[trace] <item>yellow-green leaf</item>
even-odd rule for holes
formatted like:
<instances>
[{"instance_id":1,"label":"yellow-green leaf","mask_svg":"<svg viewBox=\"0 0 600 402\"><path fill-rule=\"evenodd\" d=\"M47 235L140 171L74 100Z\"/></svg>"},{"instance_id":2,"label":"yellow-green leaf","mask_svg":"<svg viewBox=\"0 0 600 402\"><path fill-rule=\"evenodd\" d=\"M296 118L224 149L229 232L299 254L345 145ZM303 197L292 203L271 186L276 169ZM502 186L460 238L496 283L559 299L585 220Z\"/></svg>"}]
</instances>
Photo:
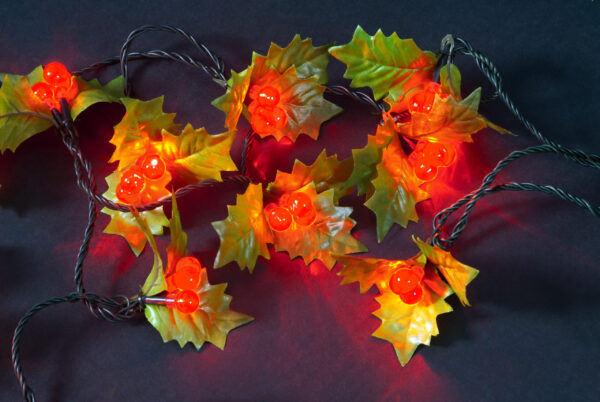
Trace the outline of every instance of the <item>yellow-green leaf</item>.
<instances>
[{"instance_id":1,"label":"yellow-green leaf","mask_svg":"<svg viewBox=\"0 0 600 402\"><path fill-rule=\"evenodd\" d=\"M364 204L376 214L378 242L381 242L395 222L405 228L410 221L418 222L418 216L415 208L416 204L428 198L428 194L419 187L423 182L416 177L409 161L401 146L398 138L394 136L389 144L383 151L381 163L377 164L377 176L372 182L374 189L372 196Z\"/></svg>"},{"instance_id":2,"label":"yellow-green leaf","mask_svg":"<svg viewBox=\"0 0 600 402\"><path fill-rule=\"evenodd\" d=\"M167 249L168 255L168 263L165 272L167 276L174 272L174 268L177 260L187 255L187 235L183 230L175 194L173 192L172 197L172 216L169 223L171 242Z\"/></svg>"},{"instance_id":3,"label":"yellow-green leaf","mask_svg":"<svg viewBox=\"0 0 600 402\"><path fill-rule=\"evenodd\" d=\"M330 189L318 195L312 182L297 191L304 193L310 197L316 210L316 218L309 226L300 225L293 222L289 228L282 232L273 231L275 251L287 251L291 258L302 257L306 264L310 264L313 260L318 259L322 261L329 270L335 265L335 259L331 254L348 254L367 251L366 247L351 235L351 231L356 222L349 217L352 212L352 208L334 206L334 190Z\"/></svg>"},{"instance_id":4,"label":"yellow-green leaf","mask_svg":"<svg viewBox=\"0 0 600 402\"><path fill-rule=\"evenodd\" d=\"M400 39L395 32L387 38L380 29L372 36L366 33L361 27L357 26L351 42L345 45L332 47L330 53L348 66L343 77L351 79L351 87L358 87L368 86L372 88L376 101L382 98L388 93L393 100L397 100L408 90L432 79L432 74L437 60L433 53L419 49L412 39Z\"/></svg>"},{"instance_id":5,"label":"yellow-green leaf","mask_svg":"<svg viewBox=\"0 0 600 402\"><path fill-rule=\"evenodd\" d=\"M77 76L77 81L79 89L76 97L72 100L70 105L72 118L74 119L81 113L89 107L97 103L106 102L118 102L124 96L123 91L123 76L118 76L118 77L109 82L105 85L100 84L98 80L94 79L90 81L86 81Z\"/></svg>"},{"instance_id":6,"label":"yellow-green leaf","mask_svg":"<svg viewBox=\"0 0 600 402\"><path fill-rule=\"evenodd\" d=\"M341 186L348 177L352 168L352 160L350 159L339 161L335 154L328 157L324 149L314 161L312 165L307 165L298 160L295 161L291 173L287 173L278 171L274 181L268 184L267 190L270 194L278 197L284 194L293 192L312 182L318 194L333 187L335 194L334 200L337 200L348 193L342 190Z\"/></svg>"},{"instance_id":7,"label":"yellow-green leaf","mask_svg":"<svg viewBox=\"0 0 600 402\"><path fill-rule=\"evenodd\" d=\"M213 100L211 104L226 114L225 126L228 130L232 130L236 129L240 116L244 109L244 103L250 86L250 82L252 75L252 66L238 74L232 70L231 73L231 78L227 81L228 88L225 94L220 97Z\"/></svg>"},{"instance_id":8,"label":"yellow-green leaf","mask_svg":"<svg viewBox=\"0 0 600 402\"><path fill-rule=\"evenodd\" d=\"M146 296L153 296L167 290L167 284L163 272L163 264L154 238L152 234L151 230L143 216L142 218L137 211L133 210L132 213L137 223L149 242L152 249L154 258L153 262L153 266L150 273L141 289L143 294Z\"/></svg>"},{"instance_id":9,"label":"yellow-green leaf","mask_svg":"<svg viewBox=\"0 0 600 402\"><path fill-rule=\"evenodd\" d=\"M372 314L381 319L381 326L371 335L392 343L398 359L402 366L406 365L420 344L429 345L432 336L438 335L437 316L452 311L452 307L443 300L452 293L451 289L444 283L434 270L426 270L422 283L423 291L423 297L421 301L412 305L404 303L399 296L389 291L376 298L381 307Z\"/></svg>"},{"instance_id":10,"label":"yellow-green leaf","mask_svg":"<svg viewBox=\"0 0 600 402\"><path fill-rule=\"evenodd\" d=\"M477 275L480 272L474 268L458 262L449 252L442 249L437 246L432 246L424 242L417 238L413 237L413 240L431 263L435 265L442 274L450 286L457 295L463 305L470 306L466 294L466 287Z\"/></svg>"},{"instance_id":11,"label":"yellow-green leaf","mask_svg":"<svg viewBox=\"0 0 600 402\"><path fill-rule=\"evenodd\" d=\"M452 96L459 101L461 98L461 75L459 70L457 66L453 64L450 64L450 74L448 76L447 65L443 66L440 71L440 80L441 88L443 92Z\"/></svg>"},{"instance_id":12,"label":"yellow-green leaf","mask_svg":"<svg viewBox=\"0 0 600 402\"><path fill-rule=\"evenodd\" d=\"M269 260L270 256L267 244L273 242L273 238L263 213L263 192L260 184L250 184L245 193L237 196L236 205L228 206L228 217L223 221L211 222L220 239L220 246L213 267L218 268L232 261L236 261L242 270L246 266L252 273L259 255Z\"/></svg>"}]
</instances>

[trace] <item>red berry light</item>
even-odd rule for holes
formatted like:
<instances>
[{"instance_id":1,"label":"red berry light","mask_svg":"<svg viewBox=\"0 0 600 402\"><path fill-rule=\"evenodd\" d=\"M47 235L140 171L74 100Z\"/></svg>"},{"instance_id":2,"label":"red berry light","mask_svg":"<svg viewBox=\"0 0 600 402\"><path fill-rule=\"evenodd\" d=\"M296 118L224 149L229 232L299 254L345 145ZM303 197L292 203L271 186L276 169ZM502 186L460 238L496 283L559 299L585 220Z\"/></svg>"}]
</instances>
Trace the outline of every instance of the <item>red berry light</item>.
<instances>
[{"instance_id":1,"label":"red berry light","mask_svg":"<svg viewBox=\"0 0 600 402\"><path fill-rule=\"evenodd\" d=\"M445 145L440 143L436 143L426 142L422 148L423 158L424 163L429 165L441 167L447 167L451 165L454 161L456 157L456 152L454 148L450 145Z\"/></svg>"},{"instance_id":2,"label":"red berry light","mask_svg":"<svg viewBox=\"0 0 600 402\"><path fill-rule=\"evenodd\" d=\"M68 88L71 84L71 80L72 76L68 71L65 66L60 63L56 62L52 62L45 66L43 70L43 77L45 81L49 84L54 87L63 87Z\"/></svg>"},{"instance_id":3,"label":"red berry light","mask_svg":"<svg viewBox=\"0 0 600 402\"><path fill-rule=\"evenodd\" d=\"M144 188L145 182L142 171L138 168L134 166L125 171L121 176L119 184L117 185L116 194L117 198L123 202L128 203L132 203Z\"/></svg>"},{"instance_id":4,"label":"red berry light","mask_svg":"<svg viewBox=\"0 0 600 402\"><path fill-rule=\"evenodd\" d=\"M426 164L423 160L419 158L413 165L414 172L417 177L421 180L426 182L434 180L436 177L438 172L438 168L434 166Z\"/></svg>"},{"instance_id":5,"label":"red berry light","mask_svg":"<svg viewBox=\"0 0 600 402\"><path fill-rule=\"evenodd\" d=\"M285 112L280 107L270 108L262 106L258 106L252 115L251 121L252 129L259 134L269 134L285 126L287 119Z\"/></svg>"},{"instance_id":6,"label":"red berry light","mask_svg":"<svg viewBox=\"0 0 600 402\"><path fill-rule=\"evenodd\" d=\"M399 295L407 293L415 289L420 283L421 279L417 273L411 269L406 268L399 270L392 275L389 282L390 290L394 293Z\"/></svg>"},{"instance_id":7,"label":"red berry light","mask_svg":"<svg viewBox=\"0 0 600 402\"><path fill-rule=\"evenodd\" d=\"M408 108L411 113L415 113L415 112L427 114L431 111L435 98L435 92L427 91L428 90L423 90L418 92L409 99Z\"/></svg>"},{"instance_id":8,"label":"red berry light","mask_svg":"<svg viewBox=\"0 0 600 402\"><path fill-rule=\"evenodd\" d=\"M299 224L304 226L309 225L313 222L316 216L316 212L312 202L309 196L301 192L297 192L290 195L285 201L285 205L289 210L293 217L295 222Z\"/></svg>"},{"instance_id":9,"label":"red berry light","mask_svg":"<svg viewBox=\"0 0 600 402\"><path fill-rule=\"evenodd\" d=\"M410 305L418 303L422 298L423 294L423 290L421 286L417 285L414 289L406 293L400 294L399 296L403 302Z\"/></svg>"},{"instance_id":10,"label":"red berry light","mask_svg":"<svg viewBox=\"0 0 600 402\"><path fill-rule=\"evenodd\" d=\"M78 87L76 82L62 63L52 62L45 66L42 73L43 82L39 82L33 85L31 89L35 96L52 108L60 109L60 99L64 98L70 101L76 95Z\"/></svg>"},{"instance_id":11,"label":"red berry light","mask_svg":"<svg viewBox=\"0 0 600 402\"><path fill-rule=\"evenodd\" d=\"M257 101L259 105L265 107L270 108L274 108L278 104L280 99L280 95L278 90L270 86L267 86L262 88L258 94Z\"/></svg>"},{"instance_id":12,"label":"red berry light","mask_svg":"<svg viewBox=\"0 0 600 402\"><path fill-rule=\"evenodd\" d=\"M198 308L200 302L199 295L195 292L191 290L184 290L177 293L172 293L167 295L166 302L167 307L171 308L175 308L182 313L187 314L195 312Z\"/></svg>"},{"instance_id":13,"label":"red berry light","mask_svg":"<svg viewBox=\"0 0 600 402\"><path fill-rule=\"evenodd\" d=\"M33 92L40 100L44 102L47 100L52 100L53 95L53 91L51 87L47 83L43 82L41 82L34 84L31 88Z\"/></svg>"},{"instance_id":14,"label":"red berry light","mask_svg":"<svg viewBox=\"0 0 600 402\"><path fill-rule=\"evenodd\" d=\"M291 226L292 220L292 216L288 210L282 207L277 206L273 207L268 206L266 209L269 224L272 229L276 231L281 231L285 230Z\"/></svg>"},{"instance_id":15,"label":"red berry light","mask_svg":"<svg viewBox=\"0 0 600 402\"><path fill-rule=\"evenodd\" d=\"M142 161L141 166L142 171L144 176L152 180L156 180L163 176L166 170L166 166L164 161L160 157L158 154L151 154L145 156Z\"/></svg>"},{"instance_id":16,"label":"red berry light","mask_svg":"<svg viewBox=\"0 0 600 402\"><path fill-rule=\"evenodd\" d=\"M200 281L200 275L202 267L199 261L193 257L182 257L177 263L175 267L175 272L172 274L171 279L174 286L182 290L191 290L196 289Z\"/></svg>"}]
</instances>

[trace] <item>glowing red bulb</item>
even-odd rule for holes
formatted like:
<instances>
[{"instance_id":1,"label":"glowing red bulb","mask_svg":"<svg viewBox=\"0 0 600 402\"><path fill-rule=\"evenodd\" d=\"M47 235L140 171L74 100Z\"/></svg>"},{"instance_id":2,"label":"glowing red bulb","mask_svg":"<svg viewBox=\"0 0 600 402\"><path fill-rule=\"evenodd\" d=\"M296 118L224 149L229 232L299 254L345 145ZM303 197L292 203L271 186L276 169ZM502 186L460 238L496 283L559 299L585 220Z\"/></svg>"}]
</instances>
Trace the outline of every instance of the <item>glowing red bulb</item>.
<instances>
[{"instance_id":1,"label":"glowing red bulb","mask_svg":"<svg viewBox=\"0 0 600 402\"><path fill-rule=\"evenodd\" d=\"M169 294L166 299L166 303L167 307L172 308L176 308L180 312L186 314L193 313L198 309L200 302L199 295L195 292L191 290L184 290L176 293Z\"/></svg>"},{"instance_id":2,"label":"glowing red bulb","mask_svg":"<svg viewBox=\"0 0 600 402\"><path fill-rule=\"evenodd\" d=\"M150 179L154 180L158 179L163 176L166 170L166 166L164 162L158 154L152 154L144 157L141 164L143 175Z\"/></svg>"},{"instance_id":3,"label":"glowing red bulb","mask_svg":"<svg viewBox=\"0 0 600 402\"><path fill-rule=\"evenodd\" d=\"M414 289L406 293L404 293L399 295L400 299L405 303L410 305L418 303L422 298L423 294L423 290L421 286L417 285Z\"/></svg>"},{"instance_id":4,"label":"glowing red bulb","mask_svg":"<svg viewBox=\"0 0 600 402\"><path fill-rule=\"evenodd\" d=\"M446 167L451 165L454 161L456 157L456 152L454 148L450 145L445 145L440 143L436 143L426 142L422 149L423 159L422 157L424 163L429 165Z\"/></svg>"},{"instance_id":5,"label":"glowing red bulb","mask_svg":"<svg viewBox=\"0 0 600 402\"><path fill-rule=\"evenodd\" d=\"M45 66L43 70L43 77L45 81L49 84L54 87L60 87L69 88L71 84L71 75L65 67L65 66L60 63L56 62L52 62Z\"/></svg>"},{"instance_id":6,"label":"glowing red bulb","mask_svg":"<svg viewBox=\"0 0 600 402\"><path fill-rule=\"evenodd\" d=\"M436 93L439 91L439 85L435 84L425 89L421 90L415 93L409 100L408 104L408 108L411 113L415 113L415 112L427 114L431 111L435 98Z\"/></svg>"},{"instance_id":7,"label":"glowing red bulb","mask_svg":"<svg viewBox=\"0 0 600 402\"><path fill-rule=\"evenodd\" d=\"M300 192L296 192L288 196L285 200L285 205L289 210L293 217L295 222L301 225L307 225L311 224L314 220L316 216L316 212L312 202L309 196L304 193Z\"/></svg>"},{"instance_id":8,"label":"glowing red bulb","mask_svg":"<svg viewBox=\"0 0 600 402\"><path fill-rule=\"evenodd\" d=\"M33 85L31 89L34 94L40 101L48 103L48 100L52 105L53 101L53 96L54 96L52 88L46 82L40 82Z\"/></svg>"},{"instance_id":9,"label":"glowing red bulb","mask_svg":"<svg viewBox=\"0 0 600 402\"><path fill-rule=\"evenodd\" d=\"M202 267L199 261L193 257L182 257L177 263L175 267L175 272L171 275L171 280L174 286L182 290L191 290L196 289L200 281L200 275Z\"/></svg>"},{"instance_id":10,"label":"glowing red bulb","mask_svg":"<svg viewBox=\"0 0 600 402\"><path fill-rule=\"evenodd\" d=\"M389 284L391 291L399 295L404 294L413 290L419 285L421 279L417 273L411 269L400 269L391 276Z\"/></svg>"},{"instance_id":11,"label":"glowing red bulb","mask_svg":"<svg viewBox=\"0 0 600 402\"><path fill-rule=\"evenodd\" d=\"M284 127L287 120L287 116L281 107L267 108L262 106L258 106L252 115L251 124L255 132L259 134L269 134Z\"/></svg>"},{"instance_id":12,"label":"glowing red bulb","mask_svg":"<svg viewBox=\"0 0 600 402\"><path fill-rule=\"evenodd\" d=\"M279 103L280 99L280 95L278 90L270 86L267 86L262 88L258 94L257 101L259 105L268 108L274 108Z\"/></svg>"},{"instance_id":13,"label":"glowing red bulb","mask_svg":"<svg viewBox=\"0 0 600 402\"><path fill-rule=\"evenodd\" d=\"M434 180L436 177L438 172L438 168L427 164L421 159L417 159L413 166L414 171L416 176L421 180L426 182Z\"/></svg>"},{"instance_id":14,"label":"glowing red bulb","mask_svg":"<svg viewBox=\"0 0 600 402\"><path fill-rule=\"evenodd\" d=\"M276 231L281 231L285 230L291 226L292 220L292 216L288 210L278 206L269 208L268 206L266 209L268 218L268 222L271 228Z\"/></svg>"},{"instance_id":15,"label":"glowing red bulb","mask_svg":"<svg viewBox=\"0 0 600 402\"><path fill-rule=\"evenodd\" d=\"M136 198L144 188L145 182L143 175L140 169L136 167L132 167L124 172L120 177L120 181L116 189L116 195L119 200L126 203L133 203Z\"/></svg>"}]
</instances>

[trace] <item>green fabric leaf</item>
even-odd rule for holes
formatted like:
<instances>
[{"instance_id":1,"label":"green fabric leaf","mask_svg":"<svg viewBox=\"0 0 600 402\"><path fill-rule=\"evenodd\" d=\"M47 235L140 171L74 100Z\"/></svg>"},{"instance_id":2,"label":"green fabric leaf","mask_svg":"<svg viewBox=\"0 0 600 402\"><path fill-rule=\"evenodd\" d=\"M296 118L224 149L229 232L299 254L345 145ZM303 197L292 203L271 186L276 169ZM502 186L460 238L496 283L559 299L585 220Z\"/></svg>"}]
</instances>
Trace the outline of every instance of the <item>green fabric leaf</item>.
<instances>
[{"instance_id":1,"label":"green fabric leaf","mask_svg":"<svg viewBox=\"0 0 600 402\"><path fill-rule=\"evenodd\" d=\"M225 94L211 102L211 104L226 114L225 127L229 130L235 130L237 126L240 117L244 109L244 104L250 85L250 81L252 77L252 73L253 65L239 74L232 70L231 73L231 78L227 81L228 88Z\"/></svg>"},{"instance_id":2,"label":"green fabric leaf","mask_svg":"<svg viewBox=\"0 0 600 402\"><path fill-rule=\"evenodd\" d=\"M450 64L450 76L448 76L447 65L443 66L440 71L440 82L443 93L449 94L459 101L461 98L461 75L459 70L457 66L453 64Z\"/></svg>"},{"instance_id":3,"label":"green fabric leaf","mask_svg":"<svg viewBox=\"0 0 600 402\"><path fill-rule=\"evenodd\" d=\"M167 290L167 284L163 272L163 264L152 232L145 219L140 216L138 212L134 210L132 213L136 221L149 243L153 252L154 259L153 266L149 275L141 289L143 294L146 296L153 296Z\"/></svg>"},{"instance_id":4,"label":"green fabric leaf","mask_svg":"<svg viewBox=\"0 0 600 402\"><path fill-rule=\"evenodd\" d=\"M344 77L351 79L351 87L362 87L369 86L373 91L376 101L382 98L388 93L393 100L397 100L408 90L432 79L433 68L435 67L437 60L433 53L419 49L412 39L400 39L395 32L387 38L379 29L373 37L366 33L361 27L357 26L351 42L345 45L333 47L329 50L332 55L347 65Z\"/></svg>"},{"instance_id":5,"label":"green fabric leaf","mask_svg":"<svg viewBox=\"0 0 600 402\"><path fill-rule=\"evenodd\" d=\"M101 85L97 79L86 81L78 77L76 77L79 88L78 94L72 101L70 105L72 118L74 119L85 110L96 103L105 102L118 102L123 96L123 77L119 76L105 85Z\"/></svg>"},{"instance_id":6,"label":"green fabric leaf","mask_svg":"<svg viewBox=\"0 0 600 402\"><path fill-rule=\"evenodd\" d=\"M272 242L273 237L263 214L263 196L261 184L250 184L245 193L237 196L236 205L228 206L228 217L223 221L211 222L220 239L220 246L214 264L214 268L219 268L232 261L236 261L242 270L247 266L251 274L260 255L269 260L270 256L267 244Z\"/></svg>"}]
</instances>

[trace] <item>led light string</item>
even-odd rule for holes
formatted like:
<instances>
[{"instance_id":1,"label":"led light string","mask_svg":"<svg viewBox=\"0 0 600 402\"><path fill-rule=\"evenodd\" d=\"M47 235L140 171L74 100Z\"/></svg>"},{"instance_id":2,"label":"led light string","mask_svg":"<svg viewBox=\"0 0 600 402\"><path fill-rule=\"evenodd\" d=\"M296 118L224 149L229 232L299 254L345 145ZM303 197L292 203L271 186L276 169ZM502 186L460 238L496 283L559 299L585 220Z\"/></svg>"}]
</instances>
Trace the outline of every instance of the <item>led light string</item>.
<instances>
[{"instance_id":1,"label":"led light string","mask_svg":"<svg viewBox=\"0 0 600 402\"><path fill-rule=\"evenodd\" d=\"M84 267L97 216L97 205L124 212L147 211L171 203L173 198L164 198L152 203L135 206L112 201L98 194L91 164L83 155L79 145L79 137L74 126L67 100L63 97L60 101L60 110L52 109L53 122L73 159L77 185L89 198L88 220L77 256L74 272L76 291L65 296L52 298L35 305L21 318L14 332L11 353L15 374L20 384L25 401L35 401L34 393L24 377L20 355L20 343L23 330L28 321L41 310L57 304L83 302L96 318L114 322L129 319L147 303L164 304L166 298L146 296L142 293L131 297L121 295L110 297L89 293L85 290L83 277ZM588 201L570 194L559 188L528 183L506 183L493 186L493 181L501 171L512 162L524 156L540 153L556 153L582 165L596 168L600 168L600 157L563 146L545 138L531 123L524 118L502 88L500 75L490 60L462 39L449 37L443 43L437 73L444 62L448 67L456 54L473 56L478 67L494 86L497 95L525 127L543 144L512 152L497 164L495 168L485 176L480 187L437 214L434 219L434 229L429 243L448 251L465 228L470 214L478 201L484 196L501 191L536 191L557 196L586 209L595 216L600 216L600 208L592 206ZM143 59L166 59L204 70L215 82L227 88L224 61L186 31L166 25L145 25L131 32L122 47L119 57L109 58L73 73L80 75L119 63L124 79L124 92L128 96L132 91L128 69L129 61ZM155 50L143 52L129 52L133 40L144 33L153 31L168 32L182 36L211 61L212 65L206 65L184 53ZM197 189L213 186L219 183L232 182L245 186L252 182L246 174L247 154L256 140L256 133L250 130L244 138L240 163L240 174L223 177L223 181L206 180L179 188L173 195L177 198ZM351 90L342 86L326 86L326 92L337 95L346 96L369 106L381 113L386 111L384 104L361 92ZM464 205L465 211L453 228L451 235L446 238L442 237L441 229L451 215ZM415 144L407 140L408 144L414 148Z\"/></svg>"}]
</instances>

